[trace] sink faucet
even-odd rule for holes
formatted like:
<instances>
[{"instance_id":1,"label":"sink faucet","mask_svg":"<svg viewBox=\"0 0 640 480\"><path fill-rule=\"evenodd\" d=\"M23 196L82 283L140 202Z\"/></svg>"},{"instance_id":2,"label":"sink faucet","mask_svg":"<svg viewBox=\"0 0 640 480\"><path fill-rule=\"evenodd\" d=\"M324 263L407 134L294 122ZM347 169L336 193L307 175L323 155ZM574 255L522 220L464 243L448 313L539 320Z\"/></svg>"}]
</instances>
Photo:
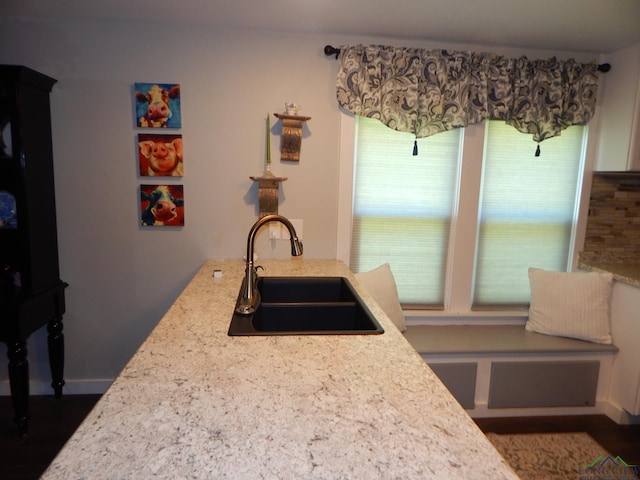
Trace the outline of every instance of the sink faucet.
<instances>
[{"instance_id":1,"label":"sink faucet","mask_svg":"<svg viewBox=\"0 0 640 480\"><path fill-rule=\"evenodd\" d=\"M275 214L271 214L263 217L256 222L252 227L249 233L247 243L246 263L245 276L241 288L241 295L236 306L235 311L240 314L246 315L254 313L260 302L259 292L257 290L257 271L253 264L254 248L254 240L257 233L260 228L267 223L274 221L282 223L289 230L291 245L291 252L292 256L300 256L303 252L303 247L302 242L298 239L296 231L290 221L285 217Z\"/></svg>"}]
</instances>

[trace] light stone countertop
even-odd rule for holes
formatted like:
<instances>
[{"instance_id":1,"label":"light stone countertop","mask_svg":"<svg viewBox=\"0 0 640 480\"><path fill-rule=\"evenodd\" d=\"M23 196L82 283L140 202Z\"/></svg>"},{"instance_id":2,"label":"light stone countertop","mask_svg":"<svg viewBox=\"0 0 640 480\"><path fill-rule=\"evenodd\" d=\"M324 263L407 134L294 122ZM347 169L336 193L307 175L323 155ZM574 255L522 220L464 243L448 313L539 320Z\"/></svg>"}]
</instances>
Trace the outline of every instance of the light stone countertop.
<instances>
[{"instance_id":1,"label":"light stone countertop","mask_svg":"<svg viewBox=\"0 0 640 480\"><path fill-rule=\"evenodd\" d=\"M336 260L263 260L261 276L344 276L350 279L386 331L381 335L334 335L228 337L227 332L245 266L241 260L208 260L195 276L46 471L42 479L295 479L466 479L514 479L518 478L430 369L368 295L363 292L346 266ZM222 270L222 278L211 276L214 269Z\"/></svg>"},{"instance_id":2,"label":"light stone countertop","mask_svg":"<svg viewBox=\"0 0 640 480\"><path fill-rule=\"evenodd\" d=\"M579 262L578 267L583 270L595 272L609 272L613 274L615 280L640 288L640 263L621 262L605 261L583 260Z\"/></svg>"}]
</instances>

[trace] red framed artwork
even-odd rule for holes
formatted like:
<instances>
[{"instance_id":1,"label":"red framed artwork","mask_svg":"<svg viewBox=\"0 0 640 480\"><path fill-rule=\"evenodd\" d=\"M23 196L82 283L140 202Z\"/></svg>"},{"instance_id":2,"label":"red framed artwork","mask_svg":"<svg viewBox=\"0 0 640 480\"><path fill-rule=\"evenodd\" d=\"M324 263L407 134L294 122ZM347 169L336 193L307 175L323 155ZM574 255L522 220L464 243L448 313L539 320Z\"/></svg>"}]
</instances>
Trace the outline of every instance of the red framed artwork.
<instances>
[{"instance_id":1,"label":"red framed artwork","mask_svg":"<svg viewBox=\"0 0 640 480\"><path fill-rule=\"evenodd\" d=\"M183 142L181 134L164 135L152 134L138 134L138 158L139 172L141 176L167 176L182 177L184 174L184 169Z\"/></svg>"},{"instance_id":2,"label":"red framed artwork","mask_svg":"<svg viewBox=\"0 0 640 480\"><path fill-rule=\"evenodd\" d=\"M140 185L140 220L142 226L184 226L184 198L183 185Z\"/></svg>"}]
</instances>

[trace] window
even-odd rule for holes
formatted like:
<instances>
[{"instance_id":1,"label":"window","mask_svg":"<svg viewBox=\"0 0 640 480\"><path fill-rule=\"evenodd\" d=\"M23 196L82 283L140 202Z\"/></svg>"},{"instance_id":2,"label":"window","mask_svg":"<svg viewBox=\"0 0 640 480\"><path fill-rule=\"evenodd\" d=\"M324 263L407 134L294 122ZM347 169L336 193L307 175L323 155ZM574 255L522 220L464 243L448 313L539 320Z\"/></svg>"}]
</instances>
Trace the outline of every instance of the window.
<instances>
[{"instance_id":1,"label":"window","mask_svg":"<svg viewBox=\"0 0 640 480\"><path fill-rule=\"evenodd\" d=\"M366 271L386 262L391 263L403 304L443 305L446 258L457 180L460 149L461 130L455 130L418 140L418 156L412 156L414 138L411 134L394 131L376 120L358 117L354 186L351 267L355 271Z\"/></svg>"},{"instance_id":2,"label":"window","mask_svg":"<svg viewBox=\"0 0 640 480\"><path fill-rule=\"evenodd\" d=\"M512 308L526 305L529 299L528 266L560 270L567 270L573 242L584 157L585 127L574 126L564 131L562 136L546 140L541 146L542 156L534 157L536 145L530 137L499 121L490 121L483 125L441 133L418 141L418 156L412 156L413 136L389 129L373 119L356 117L356 136L353 190L350 265L354 271L365 271L386 262L390 263L397 281L400 298L405 308L462 309Z\"/></svg>"},{"instance_id":3,"label":"window","mask_svg":"<svg viewBox=\"0 0 640 480\"><path fill-rule=\"evenodd\" d=\"M479 214L479 224L475 272L474 306L524 304L529 303L529 286L527 271L530 266L559 271L567 271L574 227L581 181L584 137L584 126L574 126L564 131L561 136L549 139L542 143L540 157L533 157L534 146L529 137L500 121L489 121L486 128L483 174Z\"/></svg>"}]
</instances>

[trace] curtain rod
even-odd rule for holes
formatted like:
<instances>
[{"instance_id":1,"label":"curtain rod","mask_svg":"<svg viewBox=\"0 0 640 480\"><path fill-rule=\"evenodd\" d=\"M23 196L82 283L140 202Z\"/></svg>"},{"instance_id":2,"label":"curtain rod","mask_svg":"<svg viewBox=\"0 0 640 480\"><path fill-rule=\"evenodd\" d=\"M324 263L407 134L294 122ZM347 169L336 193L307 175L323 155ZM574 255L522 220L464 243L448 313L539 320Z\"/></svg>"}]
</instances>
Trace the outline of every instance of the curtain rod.
<instances>
[{"instance_id":1,"label":"curtain rod","mask_svg":"<svg viewBox=\"0 0 640 480\"><path fill-rule=\"evenodd\" d=\"M326 56L335 55L336 60L341 50L330 45L326 45L324 48L324 52ZM599 64L597 68L600 72L606 73L606 72L610 71L611 67L612 66L608 63L603 63L605 64Z\"/></svg>"}]
</instances>

